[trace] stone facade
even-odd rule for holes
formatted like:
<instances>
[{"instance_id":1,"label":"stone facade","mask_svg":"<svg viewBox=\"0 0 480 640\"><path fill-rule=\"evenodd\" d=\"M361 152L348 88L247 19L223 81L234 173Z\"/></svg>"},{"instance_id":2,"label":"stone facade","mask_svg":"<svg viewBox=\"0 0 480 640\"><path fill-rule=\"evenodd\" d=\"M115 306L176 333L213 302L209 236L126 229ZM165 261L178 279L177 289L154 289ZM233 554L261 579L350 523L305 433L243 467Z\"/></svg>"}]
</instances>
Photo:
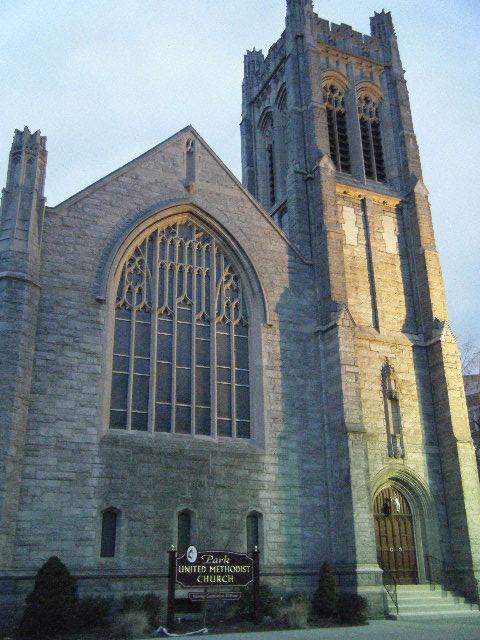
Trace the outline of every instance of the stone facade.
<instances>
[{"instance_id":1,"label":"stone facade","mask_svg":"<svg viewBox=\"0 0 480 640\"><path fill-rule=\"evenodd\" d=\"M472 597L480 568L480 489L467 415L457 345L448 324L441 272L398 49L390 14L375 14L370 37L317 18L309 0L288 0L286 31L266 56L257 51L246 54L242 126L243 188L191 126L42 215L45 139L28 131L16 132L0 225L0 286L1 378L0 591L4 607L18 608L37 568L51 555L59 555L79 577L82 592L162 591L165 587L167 549L177 542L177 514L187 508L192 515L191 541L200 547L246 549L246 517L251 511L261 515L261 547L264 578L278 588L313 590L322 560L332 561L342 585L368 595L374 614L384 609L375 537L372 498L388 483L408 497L414 517L419 581L427 579L426 554L455 564L459 590ZM182 218L195 221L223 246L243 284L249 307L251 439L109 429L115 296L121 262L147 229ZM386 182L366 179L355 94L366 88L379 93ZM322 98L324 80L344 78L346 120L350 144L351 174L337 171L330 157L327 112ZM115 557L100 557L101 515L109 507L119 514ZM389 420L390 401L399 404L401 420Z\"/></svg>"}]
</instances>

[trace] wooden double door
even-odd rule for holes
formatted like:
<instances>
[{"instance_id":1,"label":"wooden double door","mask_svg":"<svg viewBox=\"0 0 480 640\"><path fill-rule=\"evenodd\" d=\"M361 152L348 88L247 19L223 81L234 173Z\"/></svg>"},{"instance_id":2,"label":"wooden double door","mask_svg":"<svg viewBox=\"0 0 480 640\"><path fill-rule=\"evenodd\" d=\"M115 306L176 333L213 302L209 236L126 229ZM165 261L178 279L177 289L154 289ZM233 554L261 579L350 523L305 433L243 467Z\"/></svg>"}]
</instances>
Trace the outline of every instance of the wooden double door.
<instances>
[{"instance_id":1,"label":"wooden double door","mask_svg":"<svg viewBox=\"0 0 480 640\"><path fill-rule=\"evenodd\" d=\"M378 562L380 566L394 576L397 584L418 584L418 576L413 517L409 503L399 490L390 486L383 489L376 497L374 501L374 511L376 538Z\"/></svg>"}]
</instances>

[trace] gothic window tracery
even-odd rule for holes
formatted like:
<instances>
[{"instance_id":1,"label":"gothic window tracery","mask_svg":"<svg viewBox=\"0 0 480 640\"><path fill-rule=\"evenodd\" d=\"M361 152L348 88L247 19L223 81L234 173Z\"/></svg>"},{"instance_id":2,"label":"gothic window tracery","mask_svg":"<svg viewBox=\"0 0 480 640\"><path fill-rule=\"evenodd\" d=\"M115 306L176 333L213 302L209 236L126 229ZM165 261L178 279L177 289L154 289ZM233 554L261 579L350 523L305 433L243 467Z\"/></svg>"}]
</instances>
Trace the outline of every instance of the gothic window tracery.
<instances>
[{"instance_id":1,"label":"gothic window tracery","mask_svg":"<svg viewBox=\"0 0 480 640\"><path fill-rule=\"evenodd\" d=\"M386 182L386 176L381 134L378 102L369 95L361 94L358 99L358 106L365 174L367 178L382 182Z\"/></svg>"},{"instance_id":2,"label":"gothic window tracery","mask_svg":"<svg viewBox=\"0 0 480 640\"><path fill-rule=\"evenodd\" d=\"M278 93L276 104L276 139L277 143L276 150L276 158L278 170L278 177L276 181L276 191L277 201L286 197L286 185L288 166L288 141L287 136L288 128L287 105L287 91L284 84Z\"/></svg>"},{"instance_id":3,"label":"gothic window tracery","mask_svg":"<svg viewBox=\"0 0 480 640\"><path fill-rule=\"evenodd\" d=\"M122 267L116 301L110 419L110 428L131 431L167 432L196 435L250 438L249 356L248 351L248 315L240 280L232 264L215 239L186 216L167 226L159 225L139 244L131 250Z\"/></svg>"},{"instance_id":4,"label":"gothic window tracery","mask_svg":"<svg viewBox=\"0 0 480 640\"><path fill-rule=\"evenodd\" d=\"M330 151L331 158L338 170L347 173L351 173L350 152L347 127L345 103L345 91L337 85L329 83L324 86L323 91L323 97L327 115L327 119Z\"/></svg>"},{"instance_id":5,"label":"gothic window tracery","mask_svg":"<svg viewBox=\"0 0 480 640\"><path fill-rule=\"evenodd\" d=\"M263 161L265 169L265 194L264 201L267 206L273 206L276 201L277 184L276 183L276 151L274 140L274 134L273 117L271 111L267 111L262 117L260 123L260 129L263 137L264 151Z\"/></svg>"}]
</instances>

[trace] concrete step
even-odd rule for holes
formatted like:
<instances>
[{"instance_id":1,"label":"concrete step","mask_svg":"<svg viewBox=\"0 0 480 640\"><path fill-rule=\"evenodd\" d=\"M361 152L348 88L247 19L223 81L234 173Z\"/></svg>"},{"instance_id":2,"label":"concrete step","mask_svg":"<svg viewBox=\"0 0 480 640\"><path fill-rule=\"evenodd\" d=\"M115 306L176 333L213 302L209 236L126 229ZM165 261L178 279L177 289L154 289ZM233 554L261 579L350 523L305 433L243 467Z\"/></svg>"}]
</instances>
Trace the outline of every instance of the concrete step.
<instances>
[{"instance_id":1,"label":"concrete step","mask_svg":"<svg viewBox=\"0 0 480 640\"><path fill-rule=\"evenodd\" d=\"M399 602L399 609L402 611L407 612L425 611L425 610L434 612L440 610L453 610L460 611L464 610L469 611L471 610L471 606L466 603L444 603L440 602L435 604L427 603L422 603L405 605L401 606Z\"/></svg>"},{"instance_id":2,"label":"concrete step","mask_svg":"<svg viewBox=\"0 0 480 640\"><path fill-rule=\"evenodd\" d=\"M398 616L393 616L399 619L419 619L423 618L427 619L452 618L466 618L480 621L480 617L479 612L450 610L437 610L434 612L427 612L423 611L412 613L413 612L399 613Z\"/></svg>"},{"instance_id":3,"label":"concrete step","mask_svg":"<svg viewBox=\"0 0 480 640\"><path fill-rule=\"evenodd\" d=\"M422 618L436 617L445 618L452 617L456 618L462 616L476 619L480 616L480 612L477 605L469 603L462 597L452 592L446 591L440 588L433 589L428 585L401 585L397 588L398 610L398 617L393 603L389 598L389 613L390 617L406 618Z\"/></svg>"},{"instance_id":4,"label":"concrete step","mask_svg":"<svg viewBox=\"0 0 480 640\"><path fill-rule=\"evenodd\" d=\"M410 596L398 595L397 597L399 602L409 603L410 602L416 602L420 601L423 602L446 601L461 602L465 599L461 597L450 592L442 592L444 593L423 594L419 594L415 596Z\"/></svg>"}]
</instances>

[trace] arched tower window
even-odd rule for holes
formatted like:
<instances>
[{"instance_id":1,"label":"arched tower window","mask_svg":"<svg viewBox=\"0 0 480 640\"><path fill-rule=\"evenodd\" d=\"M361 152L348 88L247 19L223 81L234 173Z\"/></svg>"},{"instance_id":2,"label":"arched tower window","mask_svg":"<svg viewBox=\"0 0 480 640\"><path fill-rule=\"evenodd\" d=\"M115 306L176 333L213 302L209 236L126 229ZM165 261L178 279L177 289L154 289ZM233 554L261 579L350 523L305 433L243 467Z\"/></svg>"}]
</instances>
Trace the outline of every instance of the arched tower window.
<instances>
[{"instance_id":1,"label":"arched tower window","mask_svg":"<svg viewBox=\"0 0 480 640\"><path fill-rule=\"evenodd\" d=\"M192 513L188 510L182 510L177 517L177 547L179 555L183 555L191 544L192 542Z\"/></svg>"},{"instance_id":2,"label":"arched tower window","mask_svg":"<svg viewBox=\"0 0 480 640\"><path fill-rule=\"evenodd\" d=\"M264 151L264 156L262 160L264 166L265 178L264 205L268 207L274 205L276 200L276 152L274 138L273 116L270 110L262 115L260 122L260 129L263 137Z\"/></svg>"},{"instance_id":3,"label":"arched tower window","mask_svg":"<svg viewBox=\"0 0 480 640\"><path fill-rule=\"evenodd\" d=\"M110 420L110 428L134 431L167 432L193 435L250 438L250 402L249 387L248 316L241 283L233 265L216 240L204 229L184 215L169 225L160 224L129 251L121 266L116 302Z\"/></svg>"},{"instance_id":4,"label":"arched tower window","mask_svg":"<svg viewBox=\"0 0 480 640\"><path fill-rule=\"evenodd\" d=\"M109 508L102 512L101 523L101 545L100 556L104 558L111 558L115 557L116 547L118 513L117 509Z\"/></svg>"},{"instance_id":5,"label":"arched tower window","mask_svg":"<svg viewBox=\"0 0 480 640\"><path fill-rule=\"evenodd\" d=\"M286 184L288 168L288 141L287 137L288 127L287 102L287 91L284 84L279 91L276 101L276 131L275 138L277 142L276 151L276 156L278 171L278 176L276 182L276 191L277 201L280 201L286 197Z\"/></svg>"},{"instance_id":6,"label":"arched tower window","mask_svg":"<svg viewBox=\"0 0 480 640\"><path fill-rule=\"evenodd\" d=\"M350 154L347 127L345 104L344 90L335 84L329 83L323 87L323 97L327 115L327 119L330 151L331 158L338 170L347 173L351 173Z\"/></svg>"},{"instance_id":7,"label":"arched tower window","mask_svg":"<svg viewBox=\"0 0 480 640\"><path fill-rule=\"evenodd\" d=\"M362 144L364 164L366 177L370 179L382 182L386 182L386 175L382 144L378 107L378 103L371 95L361 94L358 99L358 106Z\"/></svg>"}]
</instances>

